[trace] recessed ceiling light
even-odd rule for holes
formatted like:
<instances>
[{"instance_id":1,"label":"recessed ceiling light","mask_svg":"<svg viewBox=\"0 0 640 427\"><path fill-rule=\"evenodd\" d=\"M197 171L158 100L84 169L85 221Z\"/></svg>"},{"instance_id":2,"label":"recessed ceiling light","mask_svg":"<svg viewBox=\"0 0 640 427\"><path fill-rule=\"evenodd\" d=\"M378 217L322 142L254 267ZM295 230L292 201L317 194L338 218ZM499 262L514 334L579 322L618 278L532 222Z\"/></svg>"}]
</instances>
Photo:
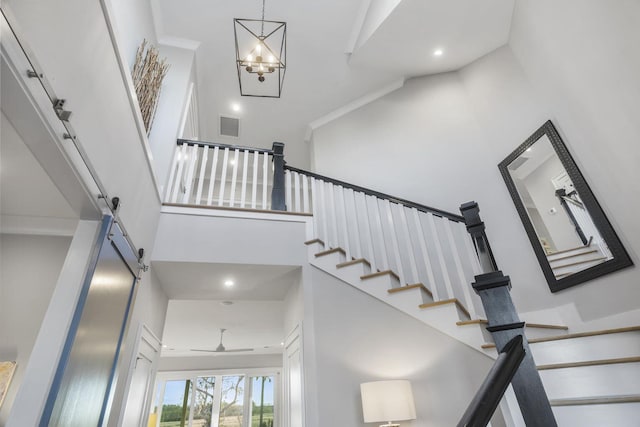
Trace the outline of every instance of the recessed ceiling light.
<instances>
[{"instance_id":1,"label":"recessed ceiling light","mask_svg":"<svg viewBox=\"0 0 640 427\"><path fill-rule=\"evenodd\" d=\"M443 51L442 49L438 49L434 51L433 55L436 56L442 56L444 52Z\"/></svg>"},{"instance_id":2,"label":"recessed ceiling light","mask_svg":"<svg viewBox=\"0 0 640 427\"><path fill-rule=\"evenodd\" d=\"M232 103L234 104L231 104L231 107L234 112L239 112L241 109L240 105L236 103Z\"/></svg>"},{"instance_id":3,"label":"recessed ceiling light","mask_svg":"<svg viewBox=\"0 0 640 427\"><path fill-rule=\"evenodd\" d=\"M283 346L284 346L284 342L281 342L280 345Z\"/></svg>"},{"instance_id":4,"label":"recessed ceiling light","mask_svg":"<svg viewBox=\"0 0 640 427\"><path fill-rule=\"evenodd\" d=\"M531 152L532 150L532 148L530 147L526 149L526 152Z\"/></svg>"},{"instance_id":5,"label":"recessed ceiling light","mask_svg":"<svg viewBox=\"0 0 640 427\"><path fill-rule=\"evenodd\" d=\"M167 348L167 346L168 345L164 344L163 343L162 348Z\"/></svg>"},{"instance_id":6,"label":"recessed ceiling light","mask_svg":"<svg viewBox=\"0 0 640 427\"><path fill-rule=\"evenodd\" d=\"M224 285L226 287L233 287L235 283L233 282L235 281L228 279L230 280L225 280Z\"/></svg>"}]
</instances>

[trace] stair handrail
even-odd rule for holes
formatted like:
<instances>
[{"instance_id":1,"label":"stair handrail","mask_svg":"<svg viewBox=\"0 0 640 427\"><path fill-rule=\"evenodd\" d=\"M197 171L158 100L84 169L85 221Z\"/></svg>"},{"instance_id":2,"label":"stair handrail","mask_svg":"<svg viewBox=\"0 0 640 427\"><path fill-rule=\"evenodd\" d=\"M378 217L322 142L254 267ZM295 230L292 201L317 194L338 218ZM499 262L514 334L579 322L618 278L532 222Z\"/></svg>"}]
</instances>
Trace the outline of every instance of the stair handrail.
<instances>
[{"instance_id":1,"label":"stair handrail","mask_svg":"<svg viewBox=\"0 0 640 427\"><path fill-rule=\"evenodd\" d=\"M274 151L273 149L243 146L231 144L216 142L204 141L187 139L179 138L176 143L176 145L180 146L185 144L190 145L194 145L212 147L227 148L232 149L245 150L260 153L265 153L269 155L273 155Z\"/></svg>"},{"instance_id":2,"label":"stair handrail","mask_svg":"<svg viewBox=\"0 0 640 427\"><path fill-rule=\"evenodd\" d=\"M488 374L457 425L457 427L485 427L489 422L525 356L525 352L522 335L518 335L509 341L500 353Z\"/></svg>"},{"instance_id":3,"label":"stair handrail","mask_svg":"<svg viewBox=\"0 0 640 427\"><path fill-rule=\"evenodd\" d=\"M435 208L379 192L375 190L363 187L325 176L285 164L283 169L295 172L346 188L382 199L388 200L390 202L406 206L411 208L415 208L419 211L432 214L441 217L446 218L452 221L457 222L464 223L465 221L464 217L441 209Z\"/></svg>"}]
</instances>

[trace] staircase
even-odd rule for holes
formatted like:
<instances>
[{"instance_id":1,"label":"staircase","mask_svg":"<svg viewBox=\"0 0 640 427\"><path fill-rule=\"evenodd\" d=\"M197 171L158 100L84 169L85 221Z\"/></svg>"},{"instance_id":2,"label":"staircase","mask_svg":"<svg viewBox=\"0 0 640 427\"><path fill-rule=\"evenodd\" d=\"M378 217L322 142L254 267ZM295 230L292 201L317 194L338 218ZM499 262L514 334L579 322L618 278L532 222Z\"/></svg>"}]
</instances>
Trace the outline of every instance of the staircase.
<instances>
[{"instance_id":1,"label":"staircase","mask_svg":"<svg viewBox=\"0 0 640 427\"><path fill-rule=\"evenodd\" d=\"M305 242L310 264L321 270L491 357L497 354L487 324L481 302L470 286L476 275L489 270L477 241L470 239L463 216L408 201L285 165L274 161L275 169L268 168L268 158L282 155L276 151L180 140L175 155L165 203L192 206L216 206L223 209L278 209L283 198L286 211L313 215L313 240ZM566 326L526 323L525 333L559 426L571 427L640 426L640 327L570 334ZM587 246L548 255L556 277L562 277L600 262L603 255L594 247ZM268 188L275 194L267 200Z\"/></svg>"},{"instance_id":2,"label":"staircase","mask_svg":"<svg viewBox=\"0 0 640 427\"><path fill-rule=\"evenodd\" d=\"M637 427L640 423L640 326L561 335L529 339L529 344L559 426L602 427ZM494 344L484 344L485 349L495 349Z\"/></svg>"},{"instance_id":3,"label":"staircase","mask_svg":"<svg viewBox=\"0 0 640 427\"><path fill-rule=\"evenodd\" d=\"M590 245L581 246L561 251L551 253L546 256L556 279L560 279L604 262L608 259L599 249L597 245Z\"/></svg>"}]
</instances>

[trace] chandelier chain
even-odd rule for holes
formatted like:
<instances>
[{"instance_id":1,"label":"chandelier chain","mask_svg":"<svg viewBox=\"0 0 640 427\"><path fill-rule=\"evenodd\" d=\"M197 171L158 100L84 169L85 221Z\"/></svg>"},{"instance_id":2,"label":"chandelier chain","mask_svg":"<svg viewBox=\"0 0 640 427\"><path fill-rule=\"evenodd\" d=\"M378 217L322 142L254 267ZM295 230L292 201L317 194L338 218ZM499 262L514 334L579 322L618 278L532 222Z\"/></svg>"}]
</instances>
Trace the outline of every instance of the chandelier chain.
<instances>
[{"instance_id":1,"label":"chandelier chain","mask_svg":"<svg viewBox=\"0 0 640 427\"><path fill-rule=\"evenodd\" d=\"M262 10L261 29L261 36L264 36L264 29L265 11L265 1L267 0L263 0L262 3Z\"/></svg>"}]
</instances>

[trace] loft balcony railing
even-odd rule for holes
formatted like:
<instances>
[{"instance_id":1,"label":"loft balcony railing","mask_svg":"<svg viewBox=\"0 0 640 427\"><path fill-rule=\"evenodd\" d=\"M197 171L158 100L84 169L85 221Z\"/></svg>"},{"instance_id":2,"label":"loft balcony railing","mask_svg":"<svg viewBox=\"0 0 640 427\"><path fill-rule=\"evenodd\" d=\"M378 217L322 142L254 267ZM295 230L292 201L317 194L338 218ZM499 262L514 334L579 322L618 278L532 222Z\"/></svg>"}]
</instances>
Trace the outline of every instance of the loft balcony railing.
<instances>
[{"instance_id":1,"label":"loft balcony railing","mask_svg":"<svg viewBox=\"0 0 640 427\"><path fill-rule=\"evenodd\" d=\"M374 271L391 271L397 274L401 286L420 283L430 291L435 302L456 302L473 319L484 317L499 351L511 354L509 342L518 342L518 357L501 355L495 372L491 374L459 425L469 426L482 425L490 416L501 397L506 383L511 382L526 425L533 427L554 427L556 423L524 334L524 322L520 321L510 296L511 280L498 269L475 202L465 203L459 208L463 216L395 197L287 165L284 160L284 144L275 142L271 150L187 140L178 140L164 203L201 207L233 208L304 214L312 215L314 236L328 249L341 248L348 260L366 260Z\"/></svg>"},{"instance_id":2,"label":"loft balcony railing","mask_svg":"<svg viewBox=\"0 0 640 427\"><path fill-rule=\"evenodd\" d=\"M340 248L345 251L346 259L367 259L373 271L393 271L398 275L401 285L422 284L429 289L436 301L457 300L473 319L483 315L480 300L471 291L469 284L481 270L478 257L465 227L464 218L460 215L406 200L290 166L285 164L283 153L284 144L274 142L273 149L262 149L180 139L177 144L164 203L204 207L241 208L313 214L314 237L322 240L327 248Z\"/></svg>"}]
</instances>

